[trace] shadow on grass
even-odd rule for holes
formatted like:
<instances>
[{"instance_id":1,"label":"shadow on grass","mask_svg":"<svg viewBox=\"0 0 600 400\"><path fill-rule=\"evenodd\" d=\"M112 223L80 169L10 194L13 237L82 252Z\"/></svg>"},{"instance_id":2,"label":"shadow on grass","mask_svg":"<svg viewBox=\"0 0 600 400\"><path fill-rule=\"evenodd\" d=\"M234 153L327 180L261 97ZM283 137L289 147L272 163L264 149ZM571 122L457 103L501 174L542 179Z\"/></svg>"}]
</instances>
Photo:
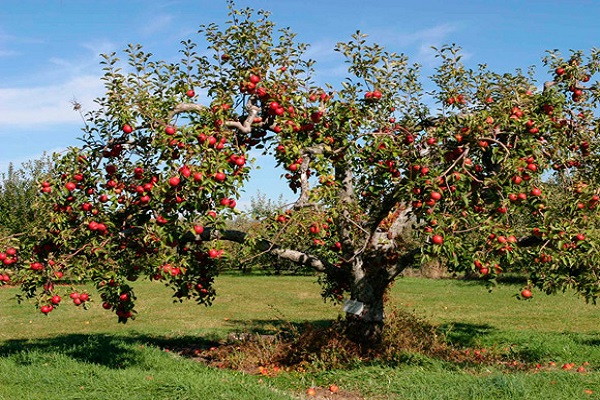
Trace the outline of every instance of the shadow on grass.
<instances>
[{"instance_id":1,"label":"shadow on grass","mask_svg":"<svg viewBox=\"0 0 600 400\"><path fill-rule=\"evenodd\" d=\"M257 319L253 320L230 320L227 322L236 327L243 326L243 332L264 335L302 331L307 324L309 324L316 328L324 328L330 326L333 322L333 320L315 320L303 322L292 322L279 319L278 320L270 319Z\"/></svg>"},{"instance_id":2,"label":"shadow on grass","mask_svg":"<svg viewBox=\"0 0 600 400\"><path fill-rule=\"evenodd\" d=\"M497 330L496 328L486 324L473 324L458 322L453 322L445 324L439 326L440 331L446 336L448 342L458 347L472 347L476 346L479 339Z\"/></svg>"},{"instance_id":3,"label":"shadow on grass","mask_svg":"<svg viewBox=\"0 0 600 400\"><path fill-rule=\"evenodd\" d=\"M78 361L100 365L113 369L120 369L130 367L142 363L143 354L137 350L149 345L161 348L166 348L192 344L198 347L209 347L215 344L216 340L208 338L190 336L173 338L161 337L154 337L146 335L137 335L125 336L105 334L69 334L54 337L34 340L9 340L0 344L0 357L14 357L18 363L25 365L36 359L30 357L26 354L61 354Z\"/></svg>"},{"instance_id":4,"label":"shadow on grass","mask_svg":"<svg viewBox=\"0 0 600 400\"><path fill-rule=\"evenodd\" d=\"M0 357L10 357L23 366L40 362L38 358L30 355L52 356L60 354L80 362L95 364L114 369L121 369L141 365L145 365L147 356L140 350L146 347L152 347L179 352L182 349L198 349L205 350L222 344L227 340L216 335L194 336L157 336L132 333L125 335L97 334L69 334L48 338L30 340L26 339L7 340L0 343ZM243 332L253 334L271 334L292 329L302 329L303 324L272 320L261 320L237 321L231 320L232 324L245 326ZM318 320L310 323L321 326L332 321Z\"/></svg>"}]
</instances>

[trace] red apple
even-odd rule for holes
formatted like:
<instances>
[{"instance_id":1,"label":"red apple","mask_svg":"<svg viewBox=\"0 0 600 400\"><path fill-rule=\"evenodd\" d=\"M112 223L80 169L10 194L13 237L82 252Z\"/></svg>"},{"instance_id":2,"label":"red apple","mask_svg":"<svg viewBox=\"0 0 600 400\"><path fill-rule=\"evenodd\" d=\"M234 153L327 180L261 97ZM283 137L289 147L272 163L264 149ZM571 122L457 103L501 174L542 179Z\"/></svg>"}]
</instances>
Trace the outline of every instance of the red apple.
<instances>
[{"instance_id":1,"label":"red apple","mask_svg":"<svg viewBox=\"0 0 600 400\"><path fill-rule=\"evenodd\" d=\"M53 306L51 305L44 305L40 307L40 311L44 314L46 314L46 315L53 310Z\"/></svg>"},{"instance_id":2,"label":"red apple","mask_svg":"<svg viewBox=\"0 0 600 400\"><path fill-rule=\"evenodd\" d=\"M541 196L542 192L539 188L533 188L530 192L531 195L534 196Z\"/></svg>"},{"instance_id":3,"label":"red apple","mask_svg":"<svg viewBox=\"0 0 600 400\"><path fill-rule=\"evenodd\" d=\"M225 181L226 177L226 175L222 172L218 172L214 174L214 178L217 182L221 182Z\"/></svg>"},{"instance_id":4,"label":"red apple","mask_svg":"<svg viewBox=\"0 0 600 400\"><path fill-rule=\"evenodd\" d=\"M430 199L438 201L439 200L443 197L442 196L439 192L432 192L429 197L430 197Z\"/></svg>"},{"instance_id":5,"label":"red apple","mask_svg":"<svg viewBox=\"0 0 600 400\"><path fill-rule=\"evenodd\" d=\"M178 176L174 176L169 179L169 182L170 186L175 187L176 187L180 184L181 180L180 179Z\"/></svg>"}]
</instances>

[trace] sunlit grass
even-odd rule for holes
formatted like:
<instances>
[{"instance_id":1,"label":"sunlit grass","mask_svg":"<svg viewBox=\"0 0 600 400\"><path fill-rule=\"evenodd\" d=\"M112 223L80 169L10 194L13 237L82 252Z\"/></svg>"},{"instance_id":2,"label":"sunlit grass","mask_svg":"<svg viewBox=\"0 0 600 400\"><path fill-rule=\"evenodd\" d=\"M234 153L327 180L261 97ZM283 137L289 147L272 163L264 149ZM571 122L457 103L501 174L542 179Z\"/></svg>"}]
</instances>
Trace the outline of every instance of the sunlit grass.
<instances>
[{"instance_id":1,"label":"sunlit grass","mask_svg":"<svg viewBox=\"0 0 600 400\"><path fill-rule=\"evenodd\" d=\"M315 277L223 275L217 279L218 297L212 307L198 306L192 302L174 303L169 289L156 282L141 281L134 284L138 298L138 318L125 325L118 324L114 314L102 309L91 289L94 305L88 310L73 306L65 294L62 306L45 317L31 303L19 304L10 299L18 292L15 288L0 289L0 399L205 399L291 399L314 385L325 387L335 382L344 390L362 394L365 398L456 399L559 399L595 398L600 392L600 329L597 324L600 310L569 293L552 296L536 293L530 301L516 300L519 285L499 286L491 292L477 282L404 278L398 280L390 293L391 305L413 311L439 326L450 342L471 347L510 347L529 366L542 363L540 372L507 372L492 366L476 370L466 370L434 360L392 367L378 364L353 369L305 373L284 373L272 378L261 377L214 369L165 351L180 341L209 346L232 331L274 332L280 327L305 321L318 322L335 319L341 312L341 306L323 302ZM570 362L586 366L586 372L562 371L561 364Z\"/></svg>"}]
</instances>

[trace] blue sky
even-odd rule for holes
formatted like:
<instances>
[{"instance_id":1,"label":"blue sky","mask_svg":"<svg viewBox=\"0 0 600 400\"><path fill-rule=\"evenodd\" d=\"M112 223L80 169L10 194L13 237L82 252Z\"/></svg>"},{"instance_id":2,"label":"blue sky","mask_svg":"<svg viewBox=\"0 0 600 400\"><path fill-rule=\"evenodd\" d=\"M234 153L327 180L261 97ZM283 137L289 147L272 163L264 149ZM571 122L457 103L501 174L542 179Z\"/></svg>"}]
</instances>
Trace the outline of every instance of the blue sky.
<instances>
[{"instance_id":1,"label":"blue sky","mask_svg":"<svg viewBox=\"0 0 600 400\"><path fill-rule=\"evenodd\" d=\"M3 0L0 17L0 172L11 162L18 166L25 161L38 158L45 152L59 151L77 143L83 125L80 115L72 110L71 100L77 100L86 111L94 108L93 98L103 95L99 54L121 50L131 43L140 43L159 58L177 60L180 40L191 39L202 40L196 33L200 24L227 20L226 1L212 0L76 0ZM277 26L290 28L298 34L298 39L311 44L310 57L316 60L319 81L336 83L343 79L344 68L338 55L332 51L336 42L348 40L357 29L391 50L407 54L413 62L423 63L426 76L435 63L430 47L455 42L463 48L468 64L486 63L497 72L508 72L540 63L546 49L559 49L565 53L570 49L588 50L600 44L600 1L504 0L457 1L351 0L279 0L238 0L236 5L270 10ZM282 193L291 196L268 164L248 186L243 201L255 195L258 189L272 197Z\"/></svg>"}]
</instances>

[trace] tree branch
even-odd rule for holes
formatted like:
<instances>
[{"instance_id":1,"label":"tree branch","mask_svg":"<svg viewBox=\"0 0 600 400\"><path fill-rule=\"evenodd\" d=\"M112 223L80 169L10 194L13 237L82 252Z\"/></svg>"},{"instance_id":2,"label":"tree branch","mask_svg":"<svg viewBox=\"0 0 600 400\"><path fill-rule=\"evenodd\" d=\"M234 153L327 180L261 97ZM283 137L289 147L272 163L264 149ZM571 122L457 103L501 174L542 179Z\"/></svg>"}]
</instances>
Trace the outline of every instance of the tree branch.
<instances>
[{"instance_id":1,"label":"tree branch","mask_svg":"<svg viewBox=\"0 0 600 400\"><path fill-rule=\"evenodd\" d=\"M226 121L225 124L228 128L234 128L245 134L251 133L252 129L252 125L255 119L258 115L260 111L260 107L257 106L254 102L253 97L251 97L246 105L246 107L248 114L243 122L237 121Z\"/></svg>"},{"instance_id":2,"label":"tree branch","mask_svg":"<svg viewBox=\"0 0 600 400\"><path fill-rule=\"evenodd\" d=\"M312 255L299 251L282 248L266 239L260 239L254 245L257 250L276 256L276 257L309 267L319 272L325 272L336 267ZM242 244L246 243L248 236L246 232L235 230L211 230L207 229L200 235L196 235L189 233L183 238L183 242L186 242L200 239L205 240L215 239L231 241L237 243Z\"/></svg>"}]
</instances>

